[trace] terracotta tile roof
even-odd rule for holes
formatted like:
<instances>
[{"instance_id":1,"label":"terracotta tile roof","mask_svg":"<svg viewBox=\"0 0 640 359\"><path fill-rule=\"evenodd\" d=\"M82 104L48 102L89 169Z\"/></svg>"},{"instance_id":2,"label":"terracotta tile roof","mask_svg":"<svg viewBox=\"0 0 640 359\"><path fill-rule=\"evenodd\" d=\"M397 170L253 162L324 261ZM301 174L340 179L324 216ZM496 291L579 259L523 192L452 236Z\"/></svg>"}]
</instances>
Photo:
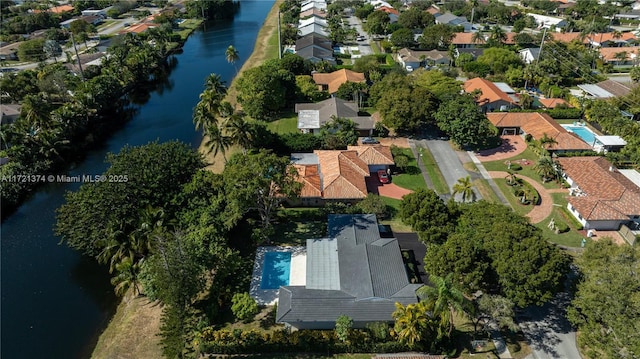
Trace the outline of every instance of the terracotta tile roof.
<instances>
[{"instance_id":1,"label":"terracotta tile roof","mask_svg":"<svg viewBox=\"0 0 640 359\"><path fill-rule=\"evenodd\" d=\"M157 27L158 25L157 24L145 23L139 23L141 24L136 24L129 27L119 32L120 34L127 33L141 33L146 31L151 28Z\"/></svg>"},{"instance_id":2,"label":"terracotta tile roof","mask_svg":"<svg viewBox=\"0 0 640 359\"><path fill-rule=\"evenodd\" d=\"M640 47L636 46L632 47L609 47L599 48L600 55L603 60L608 61L619 61L616 57L616 53L621 53L625 52L626 56L625 60L629 60L632 59L637 58L638 54L638 50L640 50Z\"/></svg>"},{"instance_id":3,"label":"terracotta tile roof","mask_svg":"<svg viewBox=\"0 0 640 359\"><path fill-rule=\"evenodd\" d=\"M300 195L302 197L322 197L321 184L320 176L318 172L318 165L314 164L312 165L294 165L298 173L298 181L302 183L303 185Z\"/></svg>"},{"instance_id":4,"label":"terracotta tile roof","mask_svg":"<svg viewBox=\"0 0 640 359\"><path fill-rule=\"evenodd\" d=\"M73 6L69 5L61 5L59 6L53 7L48 9L47 12L59 14L65 12L69 12L74 10L75 9Z\"/></svg>"},{"instance_id":5,"label":"terracotta tile roof","mask_svg":"<svg viewBox=\"0 0 640 359\"><path fill-rule=\"evenodd\" d=\"M588 40L589 38L592 42L601 43L609 41L616 42L628 41L633 40L637 40L635 34L631 32L626 32L619 34L622 36L619 38L615 38L613 32L609 33L602 33L592 34L587 37Z\"/></svg>"},{"instance_id":6,"label":"terracotta tile roof","mask_svg":"<svg viewBox=\"0 0 640 359\"><path fill-rule=\"evenodd\" d=\"M391 152L390 147L381 145L363 145L361 146L348 146L347 150L352 151L356 151L360 159L364 161L368 165L394 165L395 163Z\"/></svg>"},{"instance_id":7,"label":"terracotta tile roof","mask_svg":"<svg viewBox=\"0 0 640 359\"><path fill-rule=\"evenodd\" d=\"M429 8L425 10L427 12L433 15L438 14L439 14L439 10L433 7L429 7Z\"/></svg>"},{"instance_id":8,"label":"terracotta tile roof","mask_svg":"<svg viewBox=\"0 0 640 359\"><path fill-rule=\"evenodd\" d=\"M396 9L385 6L382 6L375 10L383 11L389 14L392 14L399 15L399 13Z\"/></svg>"},{"instance_id":9,"label":"terracotta tile roof","mask_svg":"<svg viewBox=\"0 0 640 359\"><path fill-rule=\"evenodd\" d=\"M478 77L469 80L464 83L464 92L471 93L477 89L481 90L481 94L477 102L483 105L487 103L492 103L501 100L505 101L509 103L514 103L514 100L510 97L504 92L499 89L493 82Z\"/></svg>"},{"instance_id":10,"label":"terracotta tile roof","mask_svg":"<svg viewBox=\"0 0 640 359\"><path fill-rule=\"evenodd\" d=\"M356 151L340 151L316 150L314 152L318 157L322 180L323 194L323 198L328 199L351 199L364 198L367 194L367 189L365 179L370 174L366 163L358 157Z\"/></svg>"},{"instance_id":11,"label":"terracotta tile roof","mask_svg":"<svg viewBox=\"0 0 640 359\"><path fill-rule=\"evenodd\" d=\"M554 40L560 42L568 43L574 40L576 40L580 41L581 34L580 32L560 33L555 32L553 33L548 33L547 36L549 36ZM588 42L586 39L581 42Z\"/></svg>"},{"instance_id":12,"label":"terracotta tile roof","mask_svg":"<svg viewBox=\"0 0 640 359\"><path fill-rule=\"evenodd\" d=\"M472 40L474 33L466 32L457 32L459 33L455 33L455 35L451 42L452 44L457 45L469 44L473 44L476 43ZM480 43L484 43L482 42L477 42Z\"/></svg>"},{"instance_id":13,"label":"terracotta tile roof","mask_svg":"<svg viewBox=\"0 0 640 359\"><path fill-rule=\"evenodd\" d=\"M640 188L615 169L611 172L612 167L611 163L603 157L564 157L557 159L564 171L574 182L585 195L568 197L569 202L581 216L587 220L627 220L631 216L640 215Z\"/></svg>"},{"instance_id":14,"label":"terracotta tile roof","mask_svg":"<svg viewBox=\"0 0 640 359\"><path fill-rule=\"evenodd\" d=\"M546 98L544 99L539 99L539 102L546 108L552 109L561 104L563 104L567 106L568 107L573 107L568 102L563 99L559 98Z\"/></svg>"},{"instance_id":15,"label":"terracotta tile roof","mask_svg":"<svg viewBox=\"0 0 640 359\"><path fill-rule=\"evenodd\" d=\"M559 124L548 115L535 112L511 112L507 113L501 112L493 112L486 115L490 122L497 127L520 127L526 134L531 134L533 138L538 139L546 135L554 140L558 143L546 147L550 150L588 150L592 147L583 141L576 135L567 131Z\"/></svg>"},{"instance_id":16,"label":"terracotta tile roof","mask_svg":"<svg viewBox=\"0 0 640 359\"><path fill-rule=\"evenodd\" d=\"M319 85L328 85L328 93L336 93L341 85L347 82L355 82L360 83L365 82L365 78L363 73L356 72L346 69L342 69L329 73L314 73L313 78L314 82Z\"/></svg>"}]
</instances>

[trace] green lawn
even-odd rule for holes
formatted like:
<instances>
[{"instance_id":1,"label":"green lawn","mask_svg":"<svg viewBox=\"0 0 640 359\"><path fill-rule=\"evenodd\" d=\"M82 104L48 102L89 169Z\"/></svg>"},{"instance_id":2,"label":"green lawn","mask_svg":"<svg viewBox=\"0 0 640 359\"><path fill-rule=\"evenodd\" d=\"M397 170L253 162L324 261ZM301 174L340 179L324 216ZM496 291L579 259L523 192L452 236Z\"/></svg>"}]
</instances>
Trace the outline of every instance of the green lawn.
<instances>
[{"instance_id":1,"label":"green lawn","mask_svg":"<svg viewBox=\"0 0 640 359\"><path fill-rule=\"evenodd\" d=\"M421 155L423 163L425 166L427 173L431 180L434 186L435 190L438 194L447 194L451 192L434 158L430 152L427 148L418 147L418 150Z\"/></svg>"},{"instance_id":2,"label":"green lawn","mask_svg":"<svg viewBox=\"0 0 640 359\"><path fill-rule=\"evenodd\" d=\"M267 127L271 132L279 134L294 133L298 132L297 125L298 118L296 113L287 113L282 115L280 119L267 123Z\"/></svg>"},{"instance_id":3,"label":"green lawn","mask_svg":"<svg viewBox=\"0 0 640 359\"><path fill-rule=\"evenodd\" d=\"M508 200L511 206L516 213L523 216L530 212L534 207L533 205L524 205L520 203L519 199L514 196L513 192L513 188L506 183L506 179L502 178L494 178L494 181L498 186L507 200Z\"/></svg>"},{"instance_id":4,"label":"green lawn","mask_svg":"<svg viewBox=\"0 0 640 359\"><path fill-rule=\"evenodd\" d=\"M274 234L272 237L272 242L282 245L306 245L306 239L321 238L327 235L327 218L322 213L321 208L288 208L279 210L277 215L278 219L274 225Z\"/></svg>"},{"instance_id":5,"label":"green lawn","mask_svg":"<svg viewBox=\"0 0 640 359\"><path fill-rule=\"evenodd\" d=\"M381 198L386 205L390 208L390 212L392 215L391 219L379 221L381 225L382 224L391 226L393 231L398 232L412 232L412 228L408 225L404 224L401 220L398 215L400 207L401 200L399 200L381 196Z\"/></svg>"},{"instance_id":6,"label":"green lawn","mask_svg":"<svg viewBox=\"0 0 640 359\"><path fill-rule=\"evenodd\" d=\"M561 208L566 207L567 203L566 194L562 193L551 193L554 203L554 208L550 216L541 222L535 225L543 231L545 238L549 239L551 242L562 245L572 247L580 247L582 239L584 238L576 229L573 225L573 222L566 217ZM563 222L567 224L570 228L568 232L557 234L548 228L548 225L551 219L554 219L556 223ZM587 244L592 240L587 238Z\"/></svg>"},{"instance_id":7,"label":"green lawn","mask_svg":"<svg viewBox=\"0 0 640 359\"><path fill-rule=\"evenodd\" d=\"M500 199L496 194L491 186L487 180L483 178L480 178L473 181L473 184L479 192L483 199L489 202L496 203L502 203Z\"/></svg>"},{"instance_id":8,"label":"green lawn","mask_svg":"<svg viewBox=\"0 0 640 359\"><path fill-rule=\"evenodd\" d=\"M179 25L180 30L175 32L175 33L179 34L182 40L186 40L191 33L202 24L202 20L194 19L188 19Z\"/></svg>"},{"instance_id":9,"label":"green lawn","mask_svg":"<svg viewBox=\"0 0 640 359\"><path fill-rule=\"evenodd\" d=\"M518 155L508 159L512 164L521 159L525 159L529 161L530 165L522 165L522 170L514 171L518 176L518 174L529 177L548 189L555 189L561 187L555 182L542 183L539 176L535 171L534 167L537 162L538 158L529 147L525 151ZM485 162L483 165L487 171L508 171L506 160L498 160L500 161Z\"/></svg>"},{"instance_id":10,"label":"green lawn","mask_svg":"<svg viewBox=\"0 0 640 359\"><path fill-rule=\"evenodd\" d=\"M419 168L418 168L416 160L410 148L401 148L397 150L409 159L408 166L403 173L392 175L392 182L401 187L411 190L426 189L426 184L423 176Z\"/></svg>"}]
</instances>

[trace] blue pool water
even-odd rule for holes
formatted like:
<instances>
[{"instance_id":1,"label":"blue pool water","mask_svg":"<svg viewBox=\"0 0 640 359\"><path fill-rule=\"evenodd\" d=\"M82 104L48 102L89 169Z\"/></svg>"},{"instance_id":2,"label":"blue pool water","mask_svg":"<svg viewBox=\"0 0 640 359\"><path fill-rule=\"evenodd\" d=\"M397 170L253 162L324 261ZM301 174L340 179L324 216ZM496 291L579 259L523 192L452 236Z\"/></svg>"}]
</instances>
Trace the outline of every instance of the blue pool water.
<instances>
[{"instance_id":1,"label":"blue pool water","mask_svg":"<svg viewBox=\"0 0 640 359\"><path fill-rule=\"evenodd\" d=\"M582 126L563 126L567 130L576 134L588 144L593 145L595 138L595 136L593 132L587 128Z\"/></svg>"},{"instance_id":2,"label":"blue pool water","mask_svg":"<svg viewBox=\"0 0 640 359\"><path fill-rule=\"evenodd\" d=\"M277 289L281 286L285 286L289 285L291 257L291 252L267 252L264 256L264 261L261 284L260 285L261 289Z\"/></svg>"}]
</instances>

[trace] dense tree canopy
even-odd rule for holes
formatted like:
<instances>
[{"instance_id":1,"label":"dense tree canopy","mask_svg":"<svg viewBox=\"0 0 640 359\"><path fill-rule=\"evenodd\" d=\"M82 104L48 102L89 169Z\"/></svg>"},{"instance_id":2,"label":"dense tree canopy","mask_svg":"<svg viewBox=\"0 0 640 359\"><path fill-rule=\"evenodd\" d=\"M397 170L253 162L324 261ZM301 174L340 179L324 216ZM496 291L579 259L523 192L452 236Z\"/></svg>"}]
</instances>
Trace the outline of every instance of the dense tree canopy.
<instances>
[{"instance_id":1,"label":"dense tree canopy","mask_svg":"<svg viewBox=\"0 0 640 359\"><path fill-rule=\"evenodd\" d=\"M615 244L609 241L598 241L589 244L588 249L576 260L581 275L576 294L568 311L569 320L579 328L580 334L579 343L587 355L611 358L634 358L640 356L640 339L638 335L640 328L640 274L640 252L637 247Z\"/></svg>"},{"instance_id":2,"label":"dense tree canopy","mask_svg":"<svg viewBox=\"0 0 640 359\"><path fill-rule=\"evenodd\" d=\"M453 28L448 25L442 24L435 24L425 28L422 35L418 40L420 47L427 50L438 49L442 50L446 50L455 36L455 32Z\"/></svg>"},{"instance_id":3,"label":"dense tree canopy","mask_svg":"<svg viewBox=\"0 0 640 359\"><path fill-rule=\"evenodd\" d=\"M400 207L400 216L404 223L412 226L413 230L417 232L421 240L426 243L443 243L446 239L448 235L454 228L451 214L448 207L438 196L433 190L418 190L404 197Z\"/></svg>"},{"instance_id":4,"label":"dense tree canopy","mask_svg":"<svg viewBox=\"0 0 640 359\"><path fill-rule=\"evenodd\" d=\"M426 27L434 24L435 20L434 16L431 14L413 6L407 10L402 12L398 17L398 22L402 27L413 30L414 29L422 29Z\"/></svg>"},{"instance_id":5,"label":"dense tree canopy","mask_svg":"<svg viewBox=\"0 0 640 359\"><path fill-rule=\"evenodd\" d=\"M272 62L268 62L261 66L252 68L244 72L237 82L238 100L247 114L256 119L265 119L273 115L295 97L295 75L290 71L283 68L279 59Z\"/></svg>"},{"instance_id":6,"label":"dense tree canopy","mask_svg":"<svg viewBox=\"0 0 640 359\"><path fill-rule=\"evenodd\" d=\"M461 146L477 146L482 143L489 137L495 135L495 129L481 111L475 102L474 98L469 95L458 95L442 103L436 112L435 116L439 128L446 132L454 142Z\"/></svg>"}]
</instances>

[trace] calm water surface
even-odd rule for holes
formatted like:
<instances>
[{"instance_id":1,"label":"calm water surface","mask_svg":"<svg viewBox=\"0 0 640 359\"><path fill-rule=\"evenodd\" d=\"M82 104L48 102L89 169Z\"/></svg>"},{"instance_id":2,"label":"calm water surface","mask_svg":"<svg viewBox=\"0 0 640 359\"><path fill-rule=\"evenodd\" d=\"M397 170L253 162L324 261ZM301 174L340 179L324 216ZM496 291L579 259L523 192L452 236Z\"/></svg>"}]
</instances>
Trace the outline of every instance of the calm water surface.
<instances>
[{"instance_id":1,"label":"calm water surface","mask_svg":"<svg viewBox=\"0 0 640 359\"><path fill-rule=\"evenodd\" d=\"M28 201L2 223L0 230L1 268L1 327L0 356L4 359L53 358L89 358L98 336L110 319L116 302L106 269L100 267L91 259L84 258L64 245L58 245L60 239L53 234L56 208L62 204L64 191L76 189L80 184L53 184L42 188ZM202 90L205 77L212 72L218 73L229 83L235 73L234 67L226 61L224 53L229 44L235 46L240 54L240 59L236 64L239 68L252 51L258 31L274 1L242 0L241 9L233 21L208 26L194 33L185 44L183 54L176 55L177 65L170 75L167 85L152 94L133 119L100 148L90 153L70 174L99 174L107 168L104 159L106 152L117 152L125 145L141 145L155 140L164 141L176 139L198 146L202 137L192 129L191 113Z\"/></svg>"}]
</instances>

